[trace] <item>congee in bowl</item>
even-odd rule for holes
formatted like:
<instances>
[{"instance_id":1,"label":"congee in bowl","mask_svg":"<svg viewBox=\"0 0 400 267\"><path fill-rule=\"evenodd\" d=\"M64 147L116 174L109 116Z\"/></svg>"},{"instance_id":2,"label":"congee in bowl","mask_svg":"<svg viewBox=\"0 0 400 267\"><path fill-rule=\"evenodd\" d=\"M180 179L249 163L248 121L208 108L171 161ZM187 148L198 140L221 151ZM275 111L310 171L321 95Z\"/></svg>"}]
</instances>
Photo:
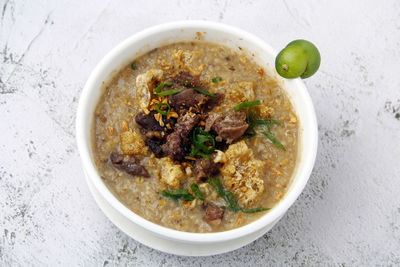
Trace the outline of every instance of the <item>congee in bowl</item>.
<instances>
[{"instance_id":1,"label":"congee in bowl","mask_svg":"<svg viewBox=\"0 0 400 267\"><path fill-rule=\"evenodd\" d=\"M277 204L287 191L297 159L299 125L292 104L275 79L274 74L256 64L253 56L240 47L232 48L219 44L198 41L172 44L152 50L125 66L104 85L104 92L97 106L92 131L92 143L95 162L100 175L107 186L120 201L131 210L146 219L160 225L180 231L200 233L227 231L250 223L261 217Z\"/></svg>"}]
</instances>

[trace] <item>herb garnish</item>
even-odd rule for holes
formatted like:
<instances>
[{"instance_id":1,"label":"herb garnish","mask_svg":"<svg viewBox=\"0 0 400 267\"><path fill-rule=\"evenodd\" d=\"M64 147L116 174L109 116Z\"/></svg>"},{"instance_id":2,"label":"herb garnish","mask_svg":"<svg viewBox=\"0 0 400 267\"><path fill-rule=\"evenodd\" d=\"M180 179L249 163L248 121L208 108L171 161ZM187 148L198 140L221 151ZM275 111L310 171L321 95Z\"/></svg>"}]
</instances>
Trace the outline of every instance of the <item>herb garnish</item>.
<instances>
[{"instance_id":1,"label":"herb garnish","mask_svg":"<svg viewBox=\"0 0 400 267\"><path fill-rule=\"evenodd\" d=\"M134 61L131 65L131 69L133 70L137 70L138 68L136 64L136 61Z\"/></svg>"},{"instance_id":2,"label":"herb garnish","mask_svg":"<svg viewBox=\"0 0 400 267\"><path fill-rule=\"evenodd\" d=\"M265 131L261 133L266 136L272 143L280 148L285 151L286 151L285 147L279 142L280 141L276 139L270 132Z\"/></svg>"},{"instance_id":3,"label":"herb garnish","mask_svg":"<svg viewBox=\"0 0 400 267\"><path fill-rule=\"evenodd\" d=\"M281 125L281 122L277 120L268 119L260 120L255 120L255 119L250 122L254 132L254 127L257 125L263 125L265 126L267 130L261 133L265 136L275 145L285 151L286 151L285 147L283 146L279 140L272 135L270 125L272 124ZM250 128L250 123L249 126Z\"/></svg>"},{"instance_id":4,"label":"herb garnish","mask_svg":"<svg viewBox=\"0 0 400 267\"><path fill-rule=\"evenodd\" d=\"M212 94L202 89L195 87L189 87L187 88L191 88L198 92L208 96L210 96L214 98L218 97L214 94Z\"/></svg>"},{"instance_id":5,"label":"herb garnish","mask_svg":"<svg viewBox=\"0 0 400 267\"><path fill-rule=\"evenodd\" d=\"M167 116L171 109L170 105L167 103L158 103L160 104L156 104L156 111L161 114ZM164 110L161 108L166 107L166 111L164 108Z\"/></svg>"},{"instance_id":6,"label":"herb garnish","mask_svg":"<svg viewBox=\"0 0 400 267\"><path fill-rule=\"evenodd\" d=\"M165 197L167 197L172 199L176 201L179 200L187 201L191 201L195 199L194 198L192 194L191 195L187 189L183 189L181 190L164 190L160 193Z\"/></svg>"},{"instance_id":7,"label":"herb garnish","mask_svg":"<svg viewBox=\"0 0 400 267\"><path fill-rule=\"evenodd\" d=\"M164 87L165 86L170 86L174 83L170 82L163 82L159 84L155 89L155 93L158 94L159 94Z\"/></svg>"},{"instance_id":8,"label":"herb garnish","mask_svg":"<svg viewBox=\"0 0 400 267\"><path fill-rule=\"evenodd\" d=\"M281 144L279 140L274 137L271 132L271 128L270 125L273 124L281 126L281 122L277 120L269 119L255 119L255 115L256 113L253 107L261 104L259 100L254 100L256 101L244 102L243 102L239 104L234 107L234 110L237 111L241 110L242 108L246 108L246 121L248 125L248 129L246 131L244 135L250 137L254 136L256 135L255 128L256 126L261 125L265 126L267 130L261 133L266 136L273 144L285 151L286 151L285 147Z\"/></svg>"},{"instance_id":9,"label":"herb garnish","mask_svg":"<svg viewBox=\"0 0 400 267\"><path fill-rule=\"evenodd\" d=\"M280 126L281 124L281 122L277 120L269 119L256 119L252 120L252 122L254 125L262 125L266 126L267 129L270 130L270 126L271 124L275 124Z\"/></svg>"},{"instance_id":10,"label":"herb garnish","mask_svg":"<svg viewBox=\"0 0 400 267\"><path fill-rule=\"evenodd\" d=\"M197 127L193 132L193 139L192 144L193 142L193 147L191 152L189 156L192 157L198 155L204 158L210 159L210 158L207 154L214 152L215 144L214 138L212 137L210 133L207 132L202 129ZM206 143L209 143L210 146L207 146Z\"/></svg>"},{"instance_id":11,"label":"herb garnish","mask_svg":"<svg viewBox=\"0 0 400 267\"><path fill-rule=\"evenodd\" d=\"M193 183L191 186L191 189L196 197L199 199L204 201L205 199L205 198L202 192L201 192L199 187L198 184Z\"/></svg>"},{"instance_id":12,"label":"herb garnish","mask_svg":"<svg viewBox=\"0 0 400 267\"><path fill-rule=\"evenodd\" d=\"M210 96L215 98L218 97L214 94L212 94L204 90L194 86L190 86L188 81L183 81L185 82L181 82L180 85L184 85L185 87L190 88L196 91L205 95Z\"/></svg>"},{"instance_id":13,"label":"herb garnish","mask_svg":"<svg viewBox=\"0 0 400 267\"><path fill-rule=\"evenodd\" d=\"M249 108L254 106L259 105L261 104L260 100L254 100L256 101L243 102L235 106L234 109L236 111L238 111L243 108Z\"/></svg>"},{"instance_id":14,"label":"herb garnish","mask_svg":"<svg viewBox=\"0 0 400 267\"><path fill-rule=\"evenodd\" d=\"M176 94L182 91L183 90L176 89L172 89L170 90L164 91L157 93L156 94L160 96L166 96Z\"/></svg>"},{"instance_id":15,"label":"herb garnish","mask_svg":"<svg viewBox=\"0 0 400 267\"><path fill-rule=\"evenodd\" d=\"M222 206L221 208L235 212L252 213L254 213L268 210L271 208L256 207L258 208L247 209L240 207L237 203L232 192L223 189L222 185L219 178L217 176L216 178L210 177L208 181L208 182L216 191L219 196L222 197L227 204L227 206Z\"/></svg>"},{"instance_id":16,"label":"herb garnish","mask_svg":"<svg viewBox=\"0 0 400 267\"><path fill-rule=\"evenodd\" d=\"M218 77L213 78L212 81L214 83L218 83L223 80L222 79L222 78L218 76Z\"/></svg>"}]
</instances>

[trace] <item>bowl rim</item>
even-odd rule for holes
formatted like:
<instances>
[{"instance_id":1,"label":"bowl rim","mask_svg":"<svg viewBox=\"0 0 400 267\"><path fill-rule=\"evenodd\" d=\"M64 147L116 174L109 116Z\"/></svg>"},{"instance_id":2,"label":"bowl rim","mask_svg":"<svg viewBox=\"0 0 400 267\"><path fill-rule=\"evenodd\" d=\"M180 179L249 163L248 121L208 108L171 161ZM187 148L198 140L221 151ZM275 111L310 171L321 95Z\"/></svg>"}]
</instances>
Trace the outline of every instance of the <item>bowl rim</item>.
<instances>
[{"instance_id":1,"label":"bowl rim","mask_svg":"<svg viewBox=\"0 0 400 267\"><path fill-rule=\"evenodd\" d=\"M85 139L86 120L88 115L86 110L92 91L98 89L95 85L99 79L104 80L100 75L103 69L108 65L112 63L115 57L134 43L140 40L162 32L180 29L186 29L207 28L211 31L220 31L227 32L229 35L239 37L262 48L262 50L276 56L276 51L257 36L235 27L220 23L194 20L187 21L177 21L154 26L141 31L129 37L120 43L107 53L105 57L99 62L91 73L82 91L78 105L76 121L76 136L78 149L82 162L84 170L100 194L117 210L131 221L136 224L160 236L173 240L192 243L204 243L223 242L239 238L263 228L278 219L284 214L295 201L303 190L311 174L314 165L317 152L318 140L318 133L316 116L311 98L302 80L298 79L286 80L285 83L291 83L299 89L306 104L303 108L306 109L305 113L309 115L307 119L310 125L309 130L312 136L306 136L309 140L308 153L301 153L301 162L294 181L292 183L291 188L277 204L265 215L251 223L228 231L208 233L199 233L185 232L165 227L152 222L136 214L119 201L106 186L100 177L90 155L91 146L90 141Z\"/></svg>"}]
</instances>

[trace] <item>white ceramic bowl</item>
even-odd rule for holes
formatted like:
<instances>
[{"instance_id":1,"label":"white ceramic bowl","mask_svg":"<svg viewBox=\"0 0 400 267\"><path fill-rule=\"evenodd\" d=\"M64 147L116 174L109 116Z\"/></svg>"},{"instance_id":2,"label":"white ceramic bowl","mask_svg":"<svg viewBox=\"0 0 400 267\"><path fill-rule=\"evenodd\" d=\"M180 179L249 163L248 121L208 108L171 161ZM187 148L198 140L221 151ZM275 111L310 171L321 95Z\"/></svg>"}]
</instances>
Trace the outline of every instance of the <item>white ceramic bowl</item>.
<instances>
[{"instance_id":1,"label":"white ceramic bowl","mask_svg":"<svg viewBox=\"0 0 400 267\"><path fill-rule=\"evenodd\" d=\"M289 97L299 118L299 147L298 158L292 180L287 192L280 202L261 218L252 223L229 231L214 233L191 233L179 231L164 227L151 222L137 215L121 203L108 189L100 177L95 167L91 145L91 126L93 121L95 108L102 93L101 87L103 82L108 80L111 74L125 66L139 56L155 48L168 44L185 41L194 41L198 39L197 32L202 33L202 40L222 44L232 47L239 46L254 54L257 62L266 69L274 73L274 61L277 53L268 45L258 37L233 27L216 23L200 21L181 21L156 26L138 33L127 39L110 51L100 62L92 72L82 92L77 113L76 128L77 143L88 182L100 206L109 218L122 229L134 238L147 245L167 252L184 255L207 255L220 253L240 247L254 240L269 230L284 214L300 194L305 186L311 173L316 156L318 135L316 118L312 102L304 84L300 79L289 80L281 79L275 74ZM163 246L157 245L157 240L169 241ZM106 212L105 204L109 208ZM108 212L110 208L114 212Z\"/></svg>"}]
</instances>

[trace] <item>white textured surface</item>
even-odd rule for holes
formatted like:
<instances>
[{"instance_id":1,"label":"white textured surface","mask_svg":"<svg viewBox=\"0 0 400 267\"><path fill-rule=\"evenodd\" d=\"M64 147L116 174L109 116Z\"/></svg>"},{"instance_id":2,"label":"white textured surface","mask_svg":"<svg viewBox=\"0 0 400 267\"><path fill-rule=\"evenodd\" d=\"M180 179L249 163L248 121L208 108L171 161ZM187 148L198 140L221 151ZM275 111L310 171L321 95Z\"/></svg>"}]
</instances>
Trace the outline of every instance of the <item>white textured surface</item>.
<instances>
[{"instance_id":1,"label":"white textured surface","mask_svg":"<svg viewBox=\"0 0 400 267\"><path fill-rule=\"evenodd\" d=\"M395 0L382 3L378 1L164 1L23 1L3 0L0 4L0 135L0 265L174 265L323 265L327 264L364 265L400 265L400 55L400 2ZM316 166L305 191L283 219L264 237L241 249L218 256L195 258L168 255L143 246L122 233L104 216L96 205L85 183L74 138L74 120L79 94L92 68L113 46L141 29L160 23L180 19L200 19L223 22L242 28L259 36L277 49L296 38L309 39L319 46L322 56L321 70L306 82L314 102L319 121L320 143Z\"/></svg>"}]
</instances>

